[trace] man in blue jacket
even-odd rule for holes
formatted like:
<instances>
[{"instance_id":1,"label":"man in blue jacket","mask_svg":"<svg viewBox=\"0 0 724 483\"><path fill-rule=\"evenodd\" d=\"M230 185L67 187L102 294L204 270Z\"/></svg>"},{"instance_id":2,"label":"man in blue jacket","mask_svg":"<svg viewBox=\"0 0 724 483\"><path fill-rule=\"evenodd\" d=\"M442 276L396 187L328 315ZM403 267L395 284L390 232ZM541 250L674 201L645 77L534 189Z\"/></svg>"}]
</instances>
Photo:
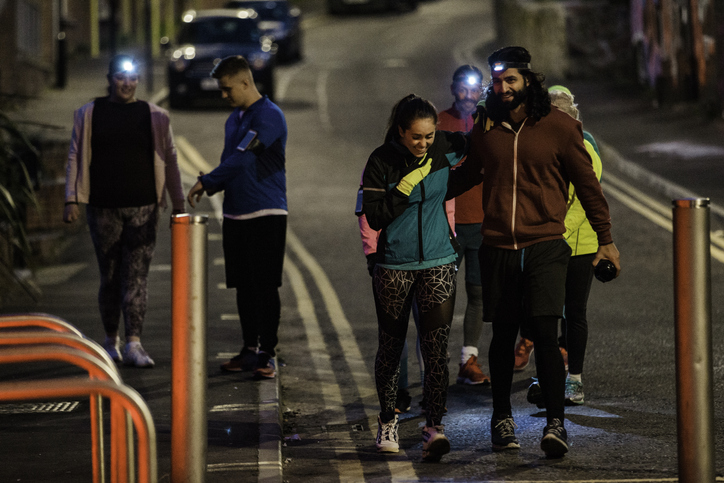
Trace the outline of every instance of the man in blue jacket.
<instances>
[{"instance_id":1,"label":"man in blue jacket","mask_svg":"<svg viewBox=\"0 0 724 483\"><path fill-rule=\"evenodd\" d=\"M188 194L188 200L193 208L205 192L208 196L224 190L223 215L223 244L227 287L237 289L237 306L241 322L244 344L239 354L221 366L222 370L234 372L253 369L255 378L275 378L274 360L281 305L278 290L282 282L282 269L286 237L287 211L285 166L285 149L287 137L287 125L282 111L265 96L261 96L256 87L247 60L238 55L225 58L212 70L211 76L217 79L223 97L235 109L226 121L224 148L219 166L209 173L201 175Z\"/></svg>"}]
</instances>

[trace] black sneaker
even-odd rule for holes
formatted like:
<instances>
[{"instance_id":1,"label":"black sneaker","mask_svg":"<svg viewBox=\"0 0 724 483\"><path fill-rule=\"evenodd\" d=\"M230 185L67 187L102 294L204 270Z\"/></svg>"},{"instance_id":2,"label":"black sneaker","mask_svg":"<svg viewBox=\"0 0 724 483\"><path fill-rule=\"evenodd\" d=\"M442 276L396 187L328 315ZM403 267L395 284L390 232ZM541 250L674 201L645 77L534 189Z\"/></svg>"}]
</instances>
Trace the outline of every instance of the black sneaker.
<instances>
[{"instance_id":1,"label":"black sneaker","mask_svg":"<svg viewBox=\"0 0 724 483\"><path fill-rule=\"evenodd\" d=\"M266 352L260 351L257 358L256 364L254 368L254 378L258 380L261 379L275 379L275 362L272 356Z\"/></svg>"},{"instance_id":2,"label":"black sneaker","mask_svg":"<svg viewBox=\"0 0 724 483\"><path fill-rule=\"evenodd\" d=\"M541 441L541 449L545 452L548 457L561 457L568 451L569 447L567 441L567 433L560 419L554 418L544 429L544 435Z\"/></svg>"},{"instance_id":3,"label":"black sneaker","mask_svg":"<svg viewBox=\"0 0 724 483\"><path fill-rule=\"evenodd\" d=\"M398 390L396 402L395 407L395 413L399 414L403 413L407 413L411 408L411 397L408 391L405 389L400 388Z\"/></svg>"},{"instance_id":4,"label":"black sneaker","mask_svg":"<svg viewBox=\"0 0 724 483\"><path fill-rule=\"evenodd\" d=\"M221 365L220 367L222 371L231 372L251 371L255 367L257 356L257 352L251 349L244 347L239 354Z\"/></svg>"},{"instance_id":5,"label":"black sneaker","mask_svg":"<svg viewBox=\"0 0 724 483\"><path fill-rule=\"evenodd\" d=\"M493 451L501 451L511 449L519 449L520 445L515 435L515 428L518 428L511 415L505 415L500 417L491 419L491 436L493 448Z\"/></svg>"},{"instance_id":6,"label":"black sneaker","mask_svg":"<svg viewBox=\"0 0 724 483\"><path fill-rule=\"evenodd\" d=\"M543 394L542 390L538 381L534 377L534 382L530 385L528 389L526 398L529 403L536 405L537 408L541 409L545 408L545 403Z\"/></svg>"}]
</instances>

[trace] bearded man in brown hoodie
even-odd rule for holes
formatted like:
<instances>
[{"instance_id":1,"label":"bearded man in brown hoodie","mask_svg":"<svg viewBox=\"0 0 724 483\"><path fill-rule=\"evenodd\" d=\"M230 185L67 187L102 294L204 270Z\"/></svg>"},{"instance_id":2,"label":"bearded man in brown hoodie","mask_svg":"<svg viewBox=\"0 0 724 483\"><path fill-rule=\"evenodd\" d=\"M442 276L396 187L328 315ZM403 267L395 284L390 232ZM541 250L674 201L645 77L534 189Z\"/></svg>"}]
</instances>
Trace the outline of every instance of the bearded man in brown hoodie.
<instances>
[{"instance_id":1,"label":"bearded man in brown hoodie","mask_svg":"<svg viewBox=\"0 0 724 483\"><path fill-rule=\"evenodd\" d=\"M564 427L565 370L557 339L558 320L563 315L566 270L571 251L564 238L569 182L573 185L598 239L599 249L593 262L594 267L602 259L609 259L620 273L619 253L612 239L609 209L584 145L581 124L563 112L551 108L550 98L543 82L545 77L531 69L531 56L524 47L505 47L494 52L488 59L492 80L486 91L485 107L480 109L471 136L470 152L465 162L451 173L448 198L454 197L483 181L483 239L479 254L483 292L484 320L492 322L493 332L489 355L493 400L491 431L493 451L521 448L515 434L510 399L514 361L514 348L520 324L527 323L536 347L536 365L548 415L540 448L550 457L562 457L568 450L567 432Z\"/></svg>"}]
</instances>

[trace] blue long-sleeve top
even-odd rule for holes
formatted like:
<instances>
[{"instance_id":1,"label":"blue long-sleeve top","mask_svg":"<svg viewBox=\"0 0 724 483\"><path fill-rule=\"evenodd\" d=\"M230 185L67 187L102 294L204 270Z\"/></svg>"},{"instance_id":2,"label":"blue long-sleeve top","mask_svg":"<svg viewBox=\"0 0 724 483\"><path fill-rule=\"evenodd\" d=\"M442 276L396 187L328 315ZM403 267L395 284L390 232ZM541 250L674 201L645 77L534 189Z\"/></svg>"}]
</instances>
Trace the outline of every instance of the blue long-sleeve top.
<instances>
[{"instance_id":1,"label":"blue long-sleeve top","mask_svg":"<svg viewBox=\"0 0 724 483\"><path fill-rule=\"evenodd\" d=\"M285 163L285 150L287 138L287 125L282 111L264 95L245 111L236 108L226 121L224 147L219 166L199 179L208 195L212 195L223 190L225 193L223 205L224 215L236 216L251 215L268 210L287 210ZM263 145L243 151L237 148L249 130L256 131L258 141Z\"/></svg>"}]
</instances>

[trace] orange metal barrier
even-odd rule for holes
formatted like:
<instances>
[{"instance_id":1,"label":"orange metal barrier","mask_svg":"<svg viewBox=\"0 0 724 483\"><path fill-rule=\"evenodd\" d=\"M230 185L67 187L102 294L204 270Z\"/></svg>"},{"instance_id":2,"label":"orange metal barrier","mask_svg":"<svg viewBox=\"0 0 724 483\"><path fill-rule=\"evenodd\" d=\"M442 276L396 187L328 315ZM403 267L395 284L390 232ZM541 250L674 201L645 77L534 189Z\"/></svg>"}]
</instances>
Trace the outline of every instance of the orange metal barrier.
<instances>
[{"instance_id":1,"label":"orange metal barrier","mask_svg":"<svg viewBox=\"0 0 724 483\"><path fill-rule=\"evenodd\" d=\"M0 363L15 363L52 360L66 362L86 370L91 378L109 381L121 386L122 382L114 362L110 358L104 349L95 342L85 338L75 327L62 319L48 314L11 314L13 315L0 315ZM113 470L110 483L135 482L135 473L128 470L135 467L134 442L131 423L133 415L126 413L116 399L111 399L111 466ZM102 405L101 394L90 394L93 476L93 481L97 483L105 483ZM7 332L2 330L34 327L49 329L55 332L24 331L20 332ZM55 344L62 347L48 348L48 344ZM155 435L154 438L154 458L153 465L155 468ZM20 345L27 345L32 347L16 347Z\"/></svg>"},{"instance_id":2,"label":"orange metal barrier","mask_svg":"<svg viewBox=\"0 0 724 483\"><path fill-rule=\"evenodd\" d=\"M100 395L109 399L130 414L138 436L138 483L157 483L156 432L150 412L142 397L130 387L107 381L84 380L75 378L65 378L63 379L24 382L14 382L0 383L0 401L15 401ZM111 437L126 440L125 436L113 435ZM124 481L133 481L130 474ZM117 441L122 444L126 441Z\"/></svg>"},{"instance_id":3,"label":"orange metal barrier","mask_svg":"<svg viewBox=\"0 0 724 483\"><path fill-rule=\"evenodd\" d=\"M37 332L33 331L13 332L0 331L0 347L7 346L50 344L63 345L77 349L97 358L105 363L110 370L115 373L120 382L121 379L115 364L105 350L98 344L91 340L80 337L72 332L61 332L47 331ZM105 483L104 446L102 401L99 395L91 395L90 400L92 450L92 458L94 482ZM117 448L112 448L113 454L117 452Z\"/></svg>"},{"instance_id":4,"label":"orange metal barrier","mask_svg":"<svg viewBox=\"0 0 724 483\"><path fill-rule=\"evenodd\" d=\"M99 344L92 340L77 336L76 334L65 332L39 331L26 331L12 332L0 331L0 346L32 345L47 344L51 344L62 345L75 348L99 359L108 365L109 368L114 370L120 380L120 376L114 362L106 351Z\"/></svg>"},{"instance_id":5,"label":"orange metal barrier","mask_svg":"<svg viewBox=\"0 0 724 483\"><path fill-rule=\"evenodd\" d=\"M42 313L30 313L26 314L12 314L0 315L0 329L7 329L25 327L41 327L59 332L66 332L73 333L80 337L83 337L82 333L76 328L61 318Z\"/></svg>"}]
</instances>

